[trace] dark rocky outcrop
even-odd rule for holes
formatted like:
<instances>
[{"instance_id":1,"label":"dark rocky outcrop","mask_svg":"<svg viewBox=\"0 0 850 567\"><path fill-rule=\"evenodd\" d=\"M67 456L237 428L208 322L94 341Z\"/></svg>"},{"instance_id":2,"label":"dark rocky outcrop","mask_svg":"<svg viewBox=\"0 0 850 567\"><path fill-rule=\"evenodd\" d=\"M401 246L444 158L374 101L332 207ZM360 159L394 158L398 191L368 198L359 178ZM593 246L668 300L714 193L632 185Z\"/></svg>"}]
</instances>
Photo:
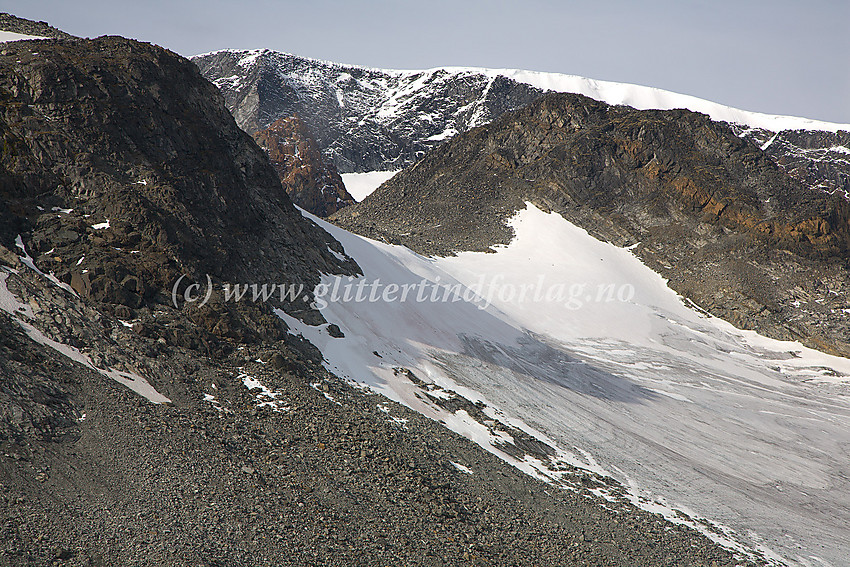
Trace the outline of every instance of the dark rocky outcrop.
<instances>
[{"instance_id":1,"label":"dark rocky outcrop","mask_svg":"<svg viewBox=\"0 0 850 567\"><path fill-rule=\"evenodd\" d=\"M340 209L355 202L352 196L347 192L343 181L332 162L326 163L306 126L296 114L276 121L267 128L253 134L254 139L268 154L285 190L294 204L319 217L326 217Z\"/></svg>"},{"instance_id":2,"label":"dark rocky outcrop","mask_svg":"<svg viewBox=\"0 0 850 567\"><path fill-rule=\"evenodd\" d=\"M61 359L59 364L47 364L43 356L26 357L29 340L15 322L57 344L93 349L92 359L121 361L128 369L145 365L144 359L159 356L161 346L187 349L197 356L225 356L239 344L279 341L310 349L287 334L286 325L271 312L277 306L314 323L322 320L308 299L321 271L352 273L358 269L354 263L337 259L342 246L293 208L264 152L233 122L218 93L190 62L160 47L115 37L92 40L65 39L12 42L0 47L0 257L1 293L6 289L6 278L27 271L34 281L18 280L16 296L31 299L36 318L30 322L25 315L3 319L0 364L5 381L0 389L0 437L57 438L72 424L71 396L61 384L73 384L93 369ZM304 286L302 296L261 302L227 302L215 293L207 305L173 304L172 287L183 276L181 295L190 282L285 284ZM150 345L131 355L102 340L119 320ZM34 308L50 289L56 299L50 313Z\"/></svg>"},{"instance_id":3,"label":"dark rocky outcrop","mask_svg":"<svg viewBox=\"0 0 850 567\"><path fill-rule=\"evenodd\" d=\"M293 208L267 158L250 137L236 126L216 89L202 78L192 63L162 48L119 38L107 37L94 40L36 41L7 43L0 52L0 134L4 146L0 160L0 242L11 249L18 233L38 266L98 301L137 310L168 290L183 273L200 282L207 273L216 281L294 283L313 289L321 272L348 272L357 268L351 263L341 263L328 248L341 252L341 246ZM289 307L305 312L308 301Z\"/></svg>"},{"instance_id":4,"label":"dark rocky outcrop","mask_svg":"<svg viewBox=\"0 0 850 567\"><path fill-rule=\"evenodd\" d=\"M847 318L836 315L849 305L848 250L850 243L850 204L844 199L804 187L749 141L739 138L729 126L689 111L637 111L628 107L613 107L578 95L550 94L535 103L451 140L396 176L360 204L342 210L331 219L343 227L392 242L402 243L425 254L449 254L458 250L487 250L494 244L509 242L512 236L504 221L528 201L559 214L615 245L638 245L636 251L648 265L668 278L673 288L703 307L741 327L755 329L781 339L798 339L822 349L850 356Z\"/></svg>"}]
</instances>

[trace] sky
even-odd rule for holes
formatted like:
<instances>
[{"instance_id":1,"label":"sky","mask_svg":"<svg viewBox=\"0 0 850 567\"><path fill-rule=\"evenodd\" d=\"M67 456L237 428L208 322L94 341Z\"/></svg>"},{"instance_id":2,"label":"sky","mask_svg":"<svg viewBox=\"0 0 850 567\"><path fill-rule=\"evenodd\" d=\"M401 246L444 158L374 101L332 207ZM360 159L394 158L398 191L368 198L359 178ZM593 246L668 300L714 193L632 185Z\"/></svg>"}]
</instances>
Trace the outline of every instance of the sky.
<instances>
[{"instance_id":1,"label":"sky","mask_svg":"<svg viewBox=\"0 0 850 567\"><path fill-rule=\"evenodd\" d=\"M163 0L0 0L0 10L46 22L79 36L121 35L159 44L186 56L227 48L267 48L315 58L380 68L418 69L449 65L524 69L565 73L598 79L646 85L687 94L748 110L850 124L850 0L720 0L584 1L526 0L522 2L501 0L362 1L324 0L276 1L270 0L208 1Z\"/></svg>"}]
</instances>

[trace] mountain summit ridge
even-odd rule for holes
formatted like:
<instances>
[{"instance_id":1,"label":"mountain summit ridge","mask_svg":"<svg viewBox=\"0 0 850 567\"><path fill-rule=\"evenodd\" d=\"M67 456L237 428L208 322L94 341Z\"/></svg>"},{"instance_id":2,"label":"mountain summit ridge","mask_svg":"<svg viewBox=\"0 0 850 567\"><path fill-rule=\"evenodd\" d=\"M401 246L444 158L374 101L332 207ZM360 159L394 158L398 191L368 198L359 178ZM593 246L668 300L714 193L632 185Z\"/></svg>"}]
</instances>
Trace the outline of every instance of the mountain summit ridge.
<instances>
[{"instance_id":1,"label":"mountain summit ridge","mask_svg":"<svg viewBox=\"0 0 850 567\"><path fill-rule=\"evenodd\" d=\"M550 91L580 94L611 105L626 105L641 110L668 110L683 108L708 115L713 120L735 124L738 135L755 141L787 172L815 190L841 194L850 199L850 125L746 111L694 97L650 87L589 79L577 76L543 72L465 67L441 67L418 71L385 70L334 63L268 50L222 50L192 57L202 74L219 88L241 128L252 133L281 118L297 113L308 124L324 154L334 162L340 173L399 170L423 157L427 151L455 135L488 123L505 112L523 107Z\"/></svg>"},{"instance_id":2,"label":"mountain summit ridge","mask_svg":"<svg viewBox=\"0 0 850 567\"><path fill-rule=\"evenodd\" d=\"M344 72L350 69L401 76L418 76L442 72L457 74L468 73L478 73L491 78L500 76L527 84L543 91L563 92L583 95L611 105L627 105L639 110L669 110L683 108L708 115L714 120L743 125L753 128L772 130L812 130L832 132L850 131L850 123L844 123L810 118L803 116L769 113L743 109L696 96L651 86L590 78L561 72L506 68L447 65L418 69L406 69L386 68L337 62L264 48L255 50L222 49L191 56L190 60L202 60L226 54L242 54L240 61L252 63L266 55L274 55L336 69Z\"/></svg>"}]
</instances>

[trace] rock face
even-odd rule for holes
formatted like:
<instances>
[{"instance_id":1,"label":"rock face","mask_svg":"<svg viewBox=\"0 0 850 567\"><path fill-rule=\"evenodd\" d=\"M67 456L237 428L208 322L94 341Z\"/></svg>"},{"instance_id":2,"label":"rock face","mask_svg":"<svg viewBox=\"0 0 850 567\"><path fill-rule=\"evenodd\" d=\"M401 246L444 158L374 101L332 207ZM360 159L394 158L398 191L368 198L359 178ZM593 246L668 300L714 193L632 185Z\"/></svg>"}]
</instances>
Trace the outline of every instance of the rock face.
<instances>
[{"instance_id":1,"label":"rock face","mask_svg":"<svg viewBox=\"0 0 850 567\"><path fill-rule=\"evenodd\" d=\"M545 210L554 210L598 237L618 245L637 245L636 253L652 268L668 278L672 287L707 310L738 325L784 339L800 339L818 348L849 355L848 324L841 310L849 307L848 249L850 245L850 205L844 198L809 189L786 173L755 145L737 136L729 126L689 111L638 111L625 107L613 107L581 96L552 94L517 112L507 113L489 125L458 136L394 177L361 203L338 212L331 220L350 230L406 245L424 254L449 254L458 250L488 250L493 244L510 242L512 235L503 222L529 200Z\"/></svg>"},{"instance_id":2,"label":"rock face","mask_svg":"<svg viewBox=\"0 0 850 567\"><path fill-rule=\"evenodd\" d=\"M736 127L740 135L750 139L760 147L781 167L790 175L807 186L817 190L841 196L850 201L850 131L831 132L796 130L786 130L776 133L765 130Z\"/></svg>"},{"instance_id":3,"label":"rock face","mask_svg":"<svg viewBox=\"0 0 850 567\"><path fill-rule=\"evenodd\" d=\"M294 204L319 217L326 217L343 207L354 203L333 163L326 164L316 143L311 136L306 126L297 115L277 120L267 128L254 134L254 139L268 154L285 190Z\"/></svg>"},{"instance_id":4,"label":"rock face","mask_svg":"<svg viewBox=\"0 0 850 567\"><path fill-rule=\"evenodd\" d=\"M330 158L341 173L399 169L418 159L427 151L458 132L486 123L506 110L518 108L536 99L543 91L504 77L490 77L478 71L449 71L441 69L418 72L385 71L318 61L263 49L259 51L222 51L192 58L204 76L218 86L240 127L249 132L264 129L276 120L296 114L307 124L325 156Z\"/></svg>"},{"instance_id":5,"label":"rock face","mask_svg":"<svg viewBox=\"0 0 850 567\"><path fill-rule=\"evenodd\" d=\"M216 89L201 77L193 64L162 48L118 38L90 40L13 42L0 50L0 94L3 152L0 158L0 243L14 249L18 233L38 266L77 288L77 292L108 304L138 309L168 291L181 274L201 282L206 274L219 281L296 283L311 289L317 284L319 271L336 272L356 269L351 263L346 267L328 250L342 251L337 242L302 216L291 204L264 152L233 121ZM294 307L303 311L306 302Z\"/></svg>"},{"instance_id":6,"label":"rock face","mask_svg":"<svg viewBox=\"0 0 850 567\"><path fill-rule=\"evenodd\" d=\"M400 169L413 163L429 149L459 133L487 123L506 111L520 108L543 95L543 90L501 75L474 69L440 69L416 72L385 71L318 61L272 51L234 51L226 50L192 58L205 76L220 88L240 127L250 132L264 128L276 120L297 113L315 133L320 149L343 173ZM812 189L847 196L850 189L850 133L812 130L784 130L780 132L734 125L737 133L763 147L774 162ZM547 82L557 89L558 80Z\"/></svg>"}]
</instances>

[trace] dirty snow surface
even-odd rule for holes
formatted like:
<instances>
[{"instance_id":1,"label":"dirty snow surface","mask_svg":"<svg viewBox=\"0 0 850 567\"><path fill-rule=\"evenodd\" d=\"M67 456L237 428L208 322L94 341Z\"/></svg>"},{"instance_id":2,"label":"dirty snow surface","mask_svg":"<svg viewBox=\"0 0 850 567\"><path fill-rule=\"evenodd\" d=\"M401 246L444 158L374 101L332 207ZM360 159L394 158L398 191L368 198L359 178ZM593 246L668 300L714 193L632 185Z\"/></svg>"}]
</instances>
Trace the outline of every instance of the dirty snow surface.
<instances>
[{"instance_id":1,"label":"dirty snow surface","mask_svg":"<svg viewBox=\"0 0 850 567\"><path fill-rule=\"evenodd\" d=\"M356 279L327 276L316 290L325 319L340 326L346 337L332 339L325 325L312 328L282 314L287 323L323 350L329 369L443 422L526 471L544 479L555 478L545 462L522 461L501 453L492 434L462 411L451 414L416 395L416 386L396 369L403 368L441 391L455 391L559 449L563 460L619 479L646 508L668 513L676 509L713 522L727 544L757 550L776 563L846 566L850 544L850 387L850 360L829 356L790 342L779 342L734 327L691 308L628 250L602 243L557 215L544 213L529 204L510 221L517 237L494 253L463 253L451 258L424 258L402 247L375 242L314 219L344 245L346 254L356 259L366 275ZM411 286L404 302L400 296L404 283Z\"/></svg>"}]
</instances>

